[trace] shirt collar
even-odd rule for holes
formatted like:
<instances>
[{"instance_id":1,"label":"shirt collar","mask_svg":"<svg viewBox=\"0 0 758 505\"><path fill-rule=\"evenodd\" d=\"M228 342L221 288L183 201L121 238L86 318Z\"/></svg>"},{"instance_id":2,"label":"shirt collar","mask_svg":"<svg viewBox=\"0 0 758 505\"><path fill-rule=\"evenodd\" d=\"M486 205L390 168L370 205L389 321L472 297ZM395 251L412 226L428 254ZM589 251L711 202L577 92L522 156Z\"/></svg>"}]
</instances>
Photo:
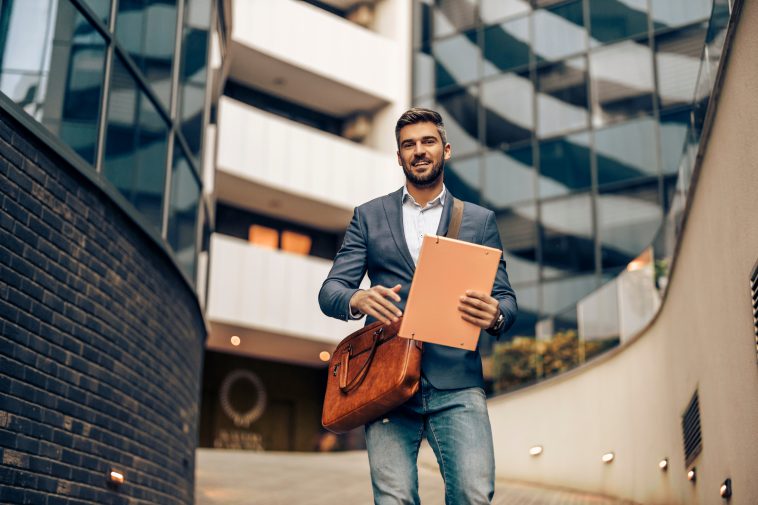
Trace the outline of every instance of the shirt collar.
<instances>
[{"instance_id":1,"label":"shirt collar","mask_svg":"<svg viewBox=\"0 0 758 505\"><path fill-rule=\"evenodd\" d=\"M447 192L446 187L443 183L443 186L439 194L428 203L426 207L432 207L439 204L439 205L444 206L446 196ZM419 205L408 191L405 184L402 189L402 202L410 201L415 205Z\"/></svg>"}]
</instances>

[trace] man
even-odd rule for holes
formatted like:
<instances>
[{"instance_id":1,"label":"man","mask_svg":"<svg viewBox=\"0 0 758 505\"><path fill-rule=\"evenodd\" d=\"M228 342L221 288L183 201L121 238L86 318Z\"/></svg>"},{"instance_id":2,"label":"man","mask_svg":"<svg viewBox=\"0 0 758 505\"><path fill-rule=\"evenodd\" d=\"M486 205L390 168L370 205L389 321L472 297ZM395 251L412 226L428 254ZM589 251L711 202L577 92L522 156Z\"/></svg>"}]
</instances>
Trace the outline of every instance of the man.
<instances>
[{"instance_id":1,"label":"man","mask_svg":"<svg viewBox=\"0 0 758 505\"><path fill-rule=\"evenodd\" d=\"M445 235L450 220L453 198L444 185L444 165L451 155L451 146L447 143L442 117L430 109L412 108L399 117L395 130L398 148L397 159L406 176L406 185L397 191L357 207L333 266L320 291L319 304L326 315L345 320L367 316L366 325L378 320L386 323L398 320L405 305L424 234ZM494 492L494 458L491 432L483 388L481 358L478 352L425 343L423 347L421 385L418 393L403 405L367 425L365 429L375 504L418 504L417 455L424 432L436 455L445 484L446 503L455 505L490 503ZM504 261L500 261L492 293L469 291L462 295L459 308L462 318L499 337L514 323L517 310L515 295L509 284ZM466 201L458 239L501 249L501 243L493 212ZM367 271L371 282L371 289L359 290L359 284Z\"/></svg>"}]
</instances>

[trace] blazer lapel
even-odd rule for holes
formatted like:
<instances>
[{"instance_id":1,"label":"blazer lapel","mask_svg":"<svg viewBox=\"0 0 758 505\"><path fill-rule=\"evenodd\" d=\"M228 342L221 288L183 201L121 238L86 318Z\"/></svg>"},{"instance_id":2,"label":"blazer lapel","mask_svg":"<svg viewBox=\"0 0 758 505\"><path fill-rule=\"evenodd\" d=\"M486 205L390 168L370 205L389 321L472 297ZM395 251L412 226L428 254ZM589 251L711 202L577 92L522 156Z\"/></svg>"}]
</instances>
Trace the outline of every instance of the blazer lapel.
<instances>
[{"instance_id":1,"label":"blazer lapel","mask_svg":"<svg viewBox=\"0 0 758 505\"><path fill-rule=\"evenodd\" d=\"M392 236L401 255L404 259L409 267L411 272L415 272L415 266L405 239L402 212L402 187L400 189L388 195L382 200L386 216L389 223L389 228Z\"/></svg>"},{"instance_id":2,"label":"blazer lapel","mask_svg":"<svg viewBox=\"0 0 758 505\"><path fill-rule=\"evenodd\" d=\"M439 236L445 236L448 230L449 225L452 213L453 201L453 196L450 191L446 189L445 201L442 214L440 220L436 234Z\"/></svg>"}]
</instances>

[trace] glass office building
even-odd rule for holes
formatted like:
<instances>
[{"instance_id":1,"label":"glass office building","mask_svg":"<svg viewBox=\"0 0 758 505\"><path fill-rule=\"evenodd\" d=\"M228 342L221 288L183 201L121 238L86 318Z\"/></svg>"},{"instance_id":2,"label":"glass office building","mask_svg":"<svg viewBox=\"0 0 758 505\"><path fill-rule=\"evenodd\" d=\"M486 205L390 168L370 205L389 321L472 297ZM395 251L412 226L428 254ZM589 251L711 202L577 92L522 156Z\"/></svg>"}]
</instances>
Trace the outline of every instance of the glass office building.
<instances>
[{"instance_id":1,"label":"glass office building","mask_svg":"<svg viewBox=\"0 0 758 505\"><path fill-rule=\"evenodd\" d=\"M188 279L194 283L201 217L206 212L201 203L201 147L206 114L207 59L212 0L3 0L0 4L0 90L75 152L98 176L106 179L131 206L147 227L165 240Z\"/></svg>"},{"instance_id":2,"label":"glass office building","mask_svg":"<svg viewBox=\"0 0 758 505\"><path fill-rule=\"evenodd\" d=\"M416 0L414 8L414 104L438 109L444 116L454 156L447 167L446 184L457 196L483 205L497 212L510 278L519 298L520 316L512 335L534 336L538 321L551 318L617 275L653 241L671 202L693 103L700 61L713 2L709 0Z\"/></svg>"}]
</instances>

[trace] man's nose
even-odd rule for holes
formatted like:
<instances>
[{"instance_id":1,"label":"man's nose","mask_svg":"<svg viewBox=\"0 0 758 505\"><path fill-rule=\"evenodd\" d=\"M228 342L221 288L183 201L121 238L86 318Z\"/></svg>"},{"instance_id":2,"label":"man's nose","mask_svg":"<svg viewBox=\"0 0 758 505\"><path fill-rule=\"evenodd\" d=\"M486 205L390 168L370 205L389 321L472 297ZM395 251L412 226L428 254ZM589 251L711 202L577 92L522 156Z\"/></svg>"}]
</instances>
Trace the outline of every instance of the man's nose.
<instances>
[{"instance_id":1,"label":"man's nose","mask_svg":"<svg viewBox=\"0 0 758 505\"><path fill-rule=\"evenodd\" d=\"M414 144L414 155L419 156L421 156L425 154L423 143L419 141Z\"/></svg>"}]
</instances>

